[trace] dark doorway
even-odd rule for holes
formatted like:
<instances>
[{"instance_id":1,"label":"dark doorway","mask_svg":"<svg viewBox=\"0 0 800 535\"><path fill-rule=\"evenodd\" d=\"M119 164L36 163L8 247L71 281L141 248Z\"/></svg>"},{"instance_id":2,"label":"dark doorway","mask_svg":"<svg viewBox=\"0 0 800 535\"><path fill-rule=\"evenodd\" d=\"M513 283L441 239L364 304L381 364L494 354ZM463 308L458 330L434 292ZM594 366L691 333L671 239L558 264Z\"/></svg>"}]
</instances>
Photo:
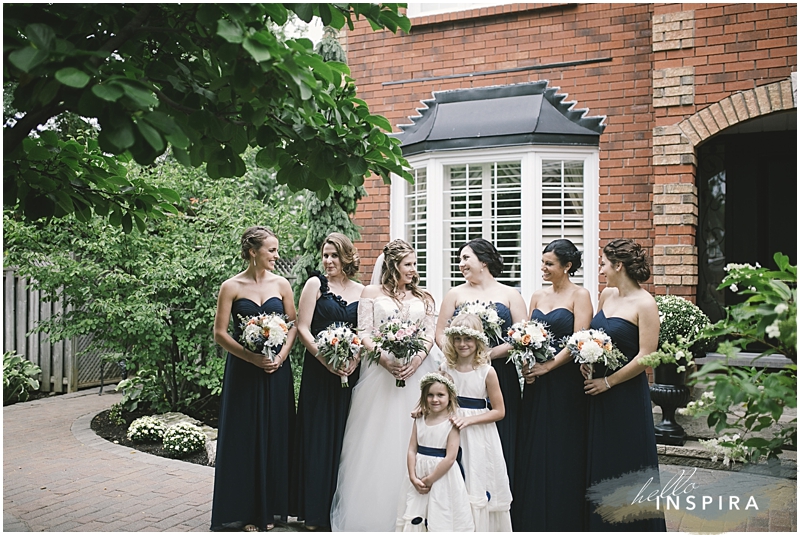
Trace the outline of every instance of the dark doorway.
<instances>
[{"instance_id":1,"label":"dark doorway","mask_svg":"<svg viewBox=\"0 0 800 535\"><path fill-rule=\"evenodd\" d=\"M797 155L796 112L792 111L769 119L757 119L735 129L735 133L719 135L698 148L699 223L697 240L699 256L698 291L698 305L714 322L724 317L724 306L740 301L742 297L727 290L723 292L715 290L725 276L724 267L729 263L757 263L766 267L775 268L772 257L776 251L788 255L792 264L797 264ZM752 131L772 125L788 125L795 128L781 131Z\"/></svg>"}]
</instances>

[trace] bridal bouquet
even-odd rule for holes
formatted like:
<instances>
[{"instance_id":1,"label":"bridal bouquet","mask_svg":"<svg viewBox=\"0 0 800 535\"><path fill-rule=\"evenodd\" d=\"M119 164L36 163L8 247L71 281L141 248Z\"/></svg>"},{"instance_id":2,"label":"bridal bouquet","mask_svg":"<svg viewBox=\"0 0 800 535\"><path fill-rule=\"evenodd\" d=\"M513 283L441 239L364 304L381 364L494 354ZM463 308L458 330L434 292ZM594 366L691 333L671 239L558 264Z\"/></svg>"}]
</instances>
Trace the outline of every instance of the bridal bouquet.
<instances>
[{"instance_id":1,"label":"bridal bouquet","mask_svg":"<svg viewBox=\"0 0 800 535\"><path fill-rule=\"evenodd\" d=\"M420 322L416 322L392 316L381 323L372 337L375 346L373 350L365 352L363 356L370 364L379 362L381 349L393 355L395 359L403 364L407 364L416 354L427 349L425 345L426 339L423 335L425 331ZM405 380L396 379L396 387L405 387Z\"/></svg>"},{"instance_id":2,"label":"bridal bouquet","mask_svg":"<svg viewBox=\"0 0 800 535\"><path fill-rule=\"evenodd\" d=\"M294 322L288 321L285 315L274 313L267 313L248 317L239 316L242 332L240 341L245 348L253 352L263 354L273 361L275 356L275 348L283 345L286 341L289 329Z\"/></svg>"},{"instance_id":3,"label":"bridal bouquet","mask_svg":"<svg viewBox=\"0 0 800 535\"><path fill-rule=\"evenodd\" d=\"M554 357L556 351L552 348L553 336L546 324L537 320L528 320L516 323L508 329L505 341L511 344L512 348L509 352L508 362L514 362L518 369L526 367L530 369L538 362L544 362Z\"/></svg>"},{"instance_id":4,"label":"bridal bouquet","mask_svg":"<svg viewBox=\"0 0 800 535\"><path fill-rule=\"evenodd\" d=\"M614 347L610 336L601 329L585 329L575 333L568 338L566 346L577 363L589 365L590 371L588 379L592 379L593 363L600 362L611 370L615 370L621 367L627 358L618 348Z\"/></svg>"},{"instance_id":5,"label":"bridal bouquet","mask_svg":"<svg viewBox=\"0 0 800 535\"><path fill-rule=\"evenodd\" d=\"M472 314L479 317L482 322L484 331L489 337L498 338L502 337L502 325L504 321L498 314L496 305L491 302L485 303L478 301L466 302L455 308L454 317L463 314Z\"/></svg>"},{"instance_id":6,"label":"bridal bouquet","mask_svg":"<svg viewBox=\"0 0 800 535\"><path fill-rule=\"evenodd\" d=\"M361 348L361 340L353 330L346 325L340 324L333 324L318 334L315 341L318 348L318 356L324 358L327 363L335 369L342 370L346 369L356 359ZM341 387L345 388L349 387L348 376L341 376Z\"/></svg>"}]
</instances>

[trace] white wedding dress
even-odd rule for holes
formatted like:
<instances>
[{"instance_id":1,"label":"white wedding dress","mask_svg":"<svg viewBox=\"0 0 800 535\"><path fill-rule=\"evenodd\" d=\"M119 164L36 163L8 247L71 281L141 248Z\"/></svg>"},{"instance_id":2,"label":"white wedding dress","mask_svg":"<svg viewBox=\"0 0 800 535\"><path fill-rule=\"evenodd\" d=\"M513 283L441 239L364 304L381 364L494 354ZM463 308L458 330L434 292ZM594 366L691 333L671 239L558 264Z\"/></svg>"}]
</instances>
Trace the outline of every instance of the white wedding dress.
<instances>
[{"instance_id":1,"label":"white wedding dress","mask_svg":"<svg viewBox=\"0 0 800 535\"><path fill-rule=\"evenodd\" d=\"M423 362L419 369L407 380L405 387L397 387L393 376L382 366L362 361L359 379L352 394L351 407L346 426L339 468L337 486L331 509L331 531L361 532L366 531L394 531L398 514L398 504L405 487L403 483L408 477L406 461L413 420L410 415L420 399L419 382L422 376L439 368L439 362L433 352ZM387 296L382 295L374 299L366 298L359 299L358 327L368 332L391 316L396 315L415 321L422 320L426 338L435 336L434 314L426 314L424 302L416 298L404 301L400 311L396 302Z\"/></svg>"}]
</instances>

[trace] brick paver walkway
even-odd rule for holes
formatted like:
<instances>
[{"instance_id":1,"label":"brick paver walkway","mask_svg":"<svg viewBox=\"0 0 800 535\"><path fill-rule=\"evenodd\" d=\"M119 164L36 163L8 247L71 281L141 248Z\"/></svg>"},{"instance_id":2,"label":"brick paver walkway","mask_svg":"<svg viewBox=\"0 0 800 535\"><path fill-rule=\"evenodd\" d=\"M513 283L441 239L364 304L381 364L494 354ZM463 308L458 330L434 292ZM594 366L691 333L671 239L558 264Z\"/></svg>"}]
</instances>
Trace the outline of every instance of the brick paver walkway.
<instances>
[{"instance_id":1,"label":"brick paver walkway","mask_svg":"<svg viewBox=\"0 0 800 535\"><path fill-rule=\"evenodd\" d=\"M96 436L90 428L91 417L120 400L120 395L112 392L99 396L92 390L3 407L3 531L207 531L209 527L214 473L213 468L154 456L111 443ZM685 511L670 511L665 514L669 531L796 531L796 480L751 475L748 481L761 489L768 488L769 504L762 500L761 510L736 517L726 516L725 522L701 519ZM730 472L699 469L693 480L702 489L724 483ZM663 465L661 469L662 485L686 467ZM296 525L275 531L298 531Z\"/></svg>"}]
</instances>

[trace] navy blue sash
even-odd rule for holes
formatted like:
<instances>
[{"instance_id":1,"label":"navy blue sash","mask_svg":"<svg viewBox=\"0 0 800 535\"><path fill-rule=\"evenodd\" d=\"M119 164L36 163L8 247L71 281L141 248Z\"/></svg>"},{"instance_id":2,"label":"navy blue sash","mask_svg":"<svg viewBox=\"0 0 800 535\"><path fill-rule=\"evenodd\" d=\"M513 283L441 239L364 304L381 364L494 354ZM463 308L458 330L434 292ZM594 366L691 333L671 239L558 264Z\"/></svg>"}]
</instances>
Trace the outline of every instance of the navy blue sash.
<instances>
[{"instance_id":1,"label":"navy blue sash","mask_svg":"<svg viewBox=\"0 0 800 535\"><path fill-rule=\"evenodd\" d=\"M429 456L444 458L446 455L446 448L435 448L417 445L417 450L418 454ZM459 447L456 460L460 470L463 478L465 479L465 474L462 463L462 451L461 447Z\"/></svg>"},{"instance_id":2,"label":"navy blue sash","mask_svg":"<svg viewBox=\"0 0 800 535\"><path fill-rule=\"evenodd\" d=\"M482 409L487 408L491 410L491 405L486 399L472 398L467 397L457 396L459 407L467 409Z\"/></svg>"}]
</instances>

